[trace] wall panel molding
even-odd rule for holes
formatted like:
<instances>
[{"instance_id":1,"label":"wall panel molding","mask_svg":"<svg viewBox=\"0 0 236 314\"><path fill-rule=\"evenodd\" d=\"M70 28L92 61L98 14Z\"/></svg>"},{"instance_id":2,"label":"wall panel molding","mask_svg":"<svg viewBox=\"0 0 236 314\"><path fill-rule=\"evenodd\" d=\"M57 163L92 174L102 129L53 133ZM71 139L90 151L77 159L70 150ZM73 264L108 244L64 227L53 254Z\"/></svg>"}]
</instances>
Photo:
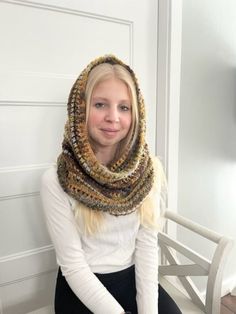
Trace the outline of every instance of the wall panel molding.
<instances>
[{"instance_id":1,"label":"wall panel molding","mask_svg":"<svg viewBox=\"0 0 236 314\"><path fill-rule=\"evenodd\" d=\"M20 314L31 313L33 311L43 314L54 312L52 307L56 276L58 267L56 263L55 253L52 245L42 247L7 256L0 258L0 289L3 302L0 312L2 314L13 314L17 313Z\"/></svg>"},{"instance_id":2,"label":"wall panel molding","mask_svg":"<svg viewBox=\"0 0 236 314\"><path fill-rule=\"evenodd\" d=\"M40 169L40 170L49 168L50 167L55 164L53 163L46 163L42 164L34 164L22 165L7 167L0 167L0 175L1 173L16 172L20 172L25 171L36 170Z\"/></svg>"},{"instance_id":3,"label":"wall panel molding","mask_svg":"<svg viewBox=\"0 0 236 314\"><path fill-rule=\"evenodd\" d=\"M79 15L79 16L97 19L101 20L115 23L128 25L132 25L133 23L132 21L119 18L117 18L109 16L87 12L66 7L64 7L53 5L46 4L38 2L22 0L0 0L0 2L18 5L29 7L30 7L58 12L75 15Z\"/></svg>"},{"instance_id":4,"label":"wall panel molding","mask_svg":"<svg viewBox=\"0 0 236 314\"><path fill-rule=\"evenodd\" d=\"M56 6L54 5L44 4L37 2L21 0L0 0L0 2L9 3L9 4L18 5L40 9L68 14L75 15L87 18L99 20L103 21L108 22L125 25L129 27L130 45L129 49L130 55L129 54L130 65L133 66L133 49L134 45L133 30L134 29L133 25L133 21L102 15L89 12L86 12L65 7Z\"/></svg>"},{"instance_id":5,"label":"wall panel molding","mask_svg":"<svg viewBox=\"0 0 236 314\"><path fill-rule=\"evenodd\" d=\"M11 200L11 199L22 198L26 197L39 196L40 184L40 179L43 173L49 168L55 164L53 163L46 164L26 165L19 166L5 167L0 168L0 183L1 187L0 196L0 201Z\"/></svg>"},{"instance_id":6,"label":"wall panel molding","mask_svg":"<svg viewBox=\"0 0 236 314\"><path fill-rule=\"evenodd\" d=\"M57 267L56 262L55 253L52 245L49 245L42 247L10 255L1 257L0 262L1 267L0 268L0 287L12 284L18 282L27 280L36 277L40 276L43 274L52 272L56 271Z\"/></svg>"},{"instance_id":7,"label":"wall panel molding","mask_svg":"<svg viewBox=\"0 0 236 314\"><path fill-rule=\"evenodd\" d=\"M66 107L66 103L64 102L57 102L49 101L51 102L45 101L33 101L35 100L29 101L24 101L10 100L12 101L4 100L0 100L0 106L10 107L14 106L31 107Z\"/></svg>"},{"instance_id":8,"label":"wall panel molding","mask_svg":"<svg viewBox=\"0 0 236 314\"><path fill-rule=\"evenodd\" d=\"M0 77L4 85L4 88L0 96L0 105L5 106L43 106L48 104L58 106L64 105L61 101L63 99L67 99L69 90L74 81L77 77L78 73L72 73L73 70L69 64L68 67L70 74L66 73L57 73L54 68L40 72L40 70L31 65L32 69L12 70L10 66L6 65L6 69L2 69ZM82 23L81 18L85 21L88 19L99 22L100 21L114 24L122 26L119 31L124 32L123 26L127 27L125 31L128 42L124 44L126 47L128 43L129 62L131 66L133 65L134 29L134 21L123 19L113 16L108 16L90 12L86 12L73 8L67 7L72 4L64 2L62 6L48 4L44 1L38 2L22 0L0 0L0 4L8 4L14 7L18 6L28 8L47 11L49 12L61 14L72 15L78 17L78 24ZM22 94L21 90L26 88L30 86L28 94ZM57 88L60 92L56 94L51 94L50 91ZM22 81L22 87L20 90L17 83ZM12 89L12 93L10 94L4 91ZM77 32L81 37L81 27ZM15 94L16 99L10 99ZM105 27L99 24L101 29ZM114 28L115 33L117 29L114 25ZM24 26L21 31L24 32ZM35 26L36 32L38 28ZM61 46L57 41L57 45ZM29 13L27 9L28 14L25 16L27 17ZM47 43L45 47L47 49Z\"/></svg>"},{"instance_id":9,"label":"wall panel molding","mask_svg":"<svg viewBox=\"0 0 236 314\"><path fill-rule=\"evenodd\" d=\"M23 193L14 195L14 194L7 196L1 196L0 198L0 202L3 201L16 199L21 198L32 197L36 197L40 195L40 193L39 192L36 192L32 193Z\"/></svg>"}]
</instances>

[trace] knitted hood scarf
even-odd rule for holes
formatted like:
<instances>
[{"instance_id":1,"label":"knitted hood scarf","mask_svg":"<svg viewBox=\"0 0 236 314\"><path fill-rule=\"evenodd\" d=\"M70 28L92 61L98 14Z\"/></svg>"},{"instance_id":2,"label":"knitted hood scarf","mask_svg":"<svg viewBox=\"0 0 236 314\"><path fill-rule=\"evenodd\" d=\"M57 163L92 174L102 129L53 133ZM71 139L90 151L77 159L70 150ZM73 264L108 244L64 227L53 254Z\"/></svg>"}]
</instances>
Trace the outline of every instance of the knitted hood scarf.
<instances>
[{"instance_id":1,"label":"knitted hood scarf","mask_svg":"<svg viewBox=\"0 0 236 314\"><path fill-rule=\"evenodd\" d=\"M62 145L62 152L58 158L58 163L57 173L60 184L66 193L89 208L93 210L106 212L116 216L129 214L138 208L151 190L153 183L153 167L145 139L145 115L144 102L138 86L137 80L134 73L131 68L112 55L106 55L95 60L88 65L82 72L74 84L71 90L68 102L68 120L65 127L64 139ZM90 145L87 132L86 122L86 114L85 91L87 79L90 72L93 68L102 63L119 64L126 68L130 73L135 83L138 101L139 128L137 138L133 146L128 148L122 156L107 167L103 166L97 159Z\"/></svg>"}]
</instances>

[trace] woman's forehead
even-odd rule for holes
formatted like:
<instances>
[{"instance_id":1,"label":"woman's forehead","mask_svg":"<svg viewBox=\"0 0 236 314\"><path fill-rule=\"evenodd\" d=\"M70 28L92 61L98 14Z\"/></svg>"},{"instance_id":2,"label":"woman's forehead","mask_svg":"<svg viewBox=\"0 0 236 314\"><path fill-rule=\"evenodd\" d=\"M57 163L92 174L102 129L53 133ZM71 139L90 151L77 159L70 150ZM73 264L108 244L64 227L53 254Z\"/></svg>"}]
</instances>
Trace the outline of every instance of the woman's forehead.
<instances>
[{"instance_id":1,"label":"woman's forehead","mask_svg":"<svg viewBox=\"0 0 236 314\"><path fill-rule=\"evenodd\" d=\"M129 91L127 84L121 80L116 78L112 78L102 81L95 86L93 90L92 97L98 97L105 98L109 96L113 96L118 95L116 96L121 96L128 99L130 98Z\"/></svg>"}]
</instances>

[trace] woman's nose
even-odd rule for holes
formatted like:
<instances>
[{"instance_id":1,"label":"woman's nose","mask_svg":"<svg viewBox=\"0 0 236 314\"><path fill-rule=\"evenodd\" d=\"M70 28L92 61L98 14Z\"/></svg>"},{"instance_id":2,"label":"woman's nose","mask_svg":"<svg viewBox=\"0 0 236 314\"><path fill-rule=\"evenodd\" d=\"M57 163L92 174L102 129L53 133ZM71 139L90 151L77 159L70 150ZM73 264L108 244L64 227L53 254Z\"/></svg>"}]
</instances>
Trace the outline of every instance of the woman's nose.
<instances>
[{"instance_id":1,"label":"woman's nose","mask_svg":"<svg viewBox=\"0 0 236 314\"><path fill-rule=\"evenodd\" d=\"M119 113L117 109L118 108L109 108L108 112L107 110L106 120L112 122L118 122L119 120Z\"/></svg>"}]
</instances>

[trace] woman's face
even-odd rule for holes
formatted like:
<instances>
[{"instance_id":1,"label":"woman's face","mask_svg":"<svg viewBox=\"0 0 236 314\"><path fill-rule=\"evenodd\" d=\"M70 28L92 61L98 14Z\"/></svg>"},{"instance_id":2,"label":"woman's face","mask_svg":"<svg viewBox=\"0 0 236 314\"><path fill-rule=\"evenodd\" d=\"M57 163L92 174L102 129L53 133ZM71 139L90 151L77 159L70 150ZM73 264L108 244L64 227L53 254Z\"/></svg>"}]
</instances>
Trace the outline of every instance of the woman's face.
<instances>
[{"instance_id":1,"label":"woman's face","mask_svg":"<svg viewBox=\"0 0 236 314\"><path fill-rule=\"evenodd\" d=\"M94 88L91 99L87 125L89 136L96 151L100 151L106 148L112 149L112 151L116 150L118 143L127 136L128 132L129 132L132 120L131 113L131 100L127 85L121 80L115 78L111 78L101 82Z\"/></svg>"}]
</instances>

